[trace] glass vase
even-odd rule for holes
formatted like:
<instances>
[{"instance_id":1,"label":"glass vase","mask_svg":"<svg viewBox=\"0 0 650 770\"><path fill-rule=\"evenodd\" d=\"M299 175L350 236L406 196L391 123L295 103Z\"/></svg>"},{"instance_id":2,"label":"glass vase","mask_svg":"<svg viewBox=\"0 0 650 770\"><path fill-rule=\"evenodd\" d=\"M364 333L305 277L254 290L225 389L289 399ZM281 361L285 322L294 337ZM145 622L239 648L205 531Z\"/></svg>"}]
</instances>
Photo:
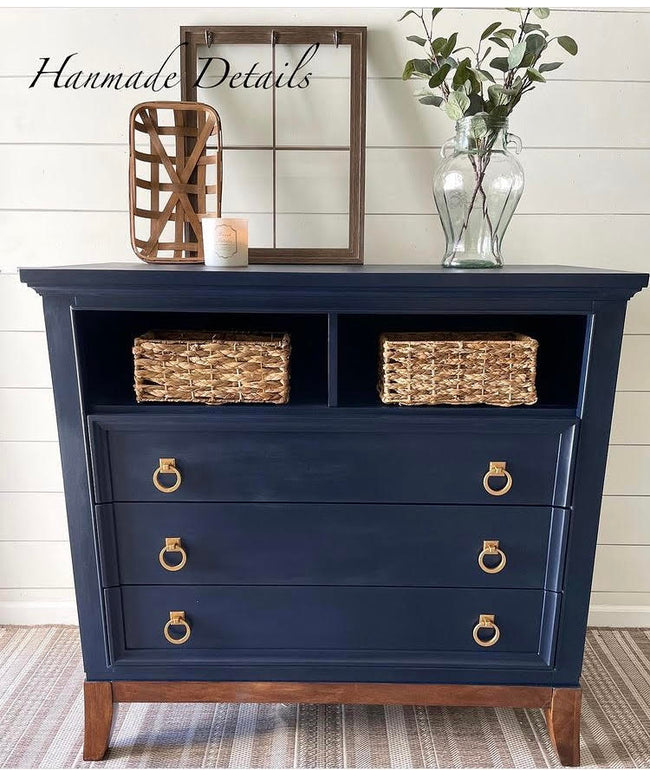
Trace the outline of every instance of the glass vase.
<instances>
[{"instance_id":1,"label":"glass vase","mask_svg":"<svg viewBox=\"0 0 650 770\"><path fill-rule=\"evenodd\" d=\"M523 168L511 150L518 154L521 150L521 139L507 132L507 119L496 120L482 113L459 120L456 125L456 136L441 147L442 162L435 173L433 183L434 197L446 238L446 249L442 266L458 268L486 268L501 267L503 263L501 249L503 237L522 194L524 186Z\"/></svg>"}]
</instances>

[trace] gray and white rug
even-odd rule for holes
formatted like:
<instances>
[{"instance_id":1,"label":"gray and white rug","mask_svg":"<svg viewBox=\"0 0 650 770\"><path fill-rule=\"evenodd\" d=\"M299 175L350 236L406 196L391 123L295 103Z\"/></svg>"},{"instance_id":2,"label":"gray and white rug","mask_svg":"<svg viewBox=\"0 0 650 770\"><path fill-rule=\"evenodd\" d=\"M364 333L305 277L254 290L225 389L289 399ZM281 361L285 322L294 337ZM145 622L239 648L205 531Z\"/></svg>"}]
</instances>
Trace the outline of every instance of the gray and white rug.
<instances>
[{"instance_id":1,"label":"gray and white rug","mask_svg":"<svg viewBox=\"0 0 650 770\"><path fill-rule=\"evenodd\" d=\"M83 678L77 629L73 627L0 627L0 767L19 768L54 767L173 768L376 768L561 767L549 741L541 710L407 707L227 704L121 704L117 706L109 754L103 763L84 763L81 758L83 722L82 682ZM588 636L583 681L582 766L615 767L650 767L650 629L590 629Z\"/></svg>"}]
</instances>

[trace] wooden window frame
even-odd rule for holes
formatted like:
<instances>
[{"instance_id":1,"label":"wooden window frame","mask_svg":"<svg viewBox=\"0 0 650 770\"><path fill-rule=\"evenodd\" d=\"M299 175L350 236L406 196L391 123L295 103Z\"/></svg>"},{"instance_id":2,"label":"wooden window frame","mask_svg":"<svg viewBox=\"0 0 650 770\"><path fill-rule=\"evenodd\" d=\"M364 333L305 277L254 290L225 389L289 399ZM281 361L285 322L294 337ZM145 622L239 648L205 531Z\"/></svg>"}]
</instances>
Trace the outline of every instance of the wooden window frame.
<instances>
[{"instance_id":1,"label":"wooden window frame","mask_svg":"<svg viewBox=\"0 0 650 770\"><path fill-rule=\"evenodd\" d=\"M349 231L347 248L284 248L275 246L276 228L276 143L275 139L276 101L275 86L272 90L273 143L268 149L273 152L273 248L249 248L250 263L363 264L363 252L365 196L366 73L367 29L363 27L281 26L183 26L180 31L181 47L181 98L185 101L197 101L197 50L199 46L225 44L269 44L272 49L273 70L275 75L275 46L283 44L297 45L318 43L322 45L350 46L350 135L348 152L350 157L349 176L349 202L348 209ZM299 149L326 150L325 146L310 146Z\"/></svg>"}]
</instances>

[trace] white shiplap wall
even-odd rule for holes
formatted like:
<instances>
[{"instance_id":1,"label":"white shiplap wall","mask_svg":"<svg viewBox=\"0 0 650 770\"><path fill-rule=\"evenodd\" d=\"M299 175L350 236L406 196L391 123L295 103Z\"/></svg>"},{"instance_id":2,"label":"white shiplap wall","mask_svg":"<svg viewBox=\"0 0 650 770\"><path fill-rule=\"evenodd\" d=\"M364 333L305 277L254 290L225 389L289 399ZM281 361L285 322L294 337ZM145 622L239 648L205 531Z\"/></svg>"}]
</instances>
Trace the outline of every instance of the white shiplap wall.
<instances>
[{"instance_id":1,"label":"white shiplap wall","mask_svg":"<svg viewBox=\"0 0 650 770\"><path fill-rule=\"evenodd\" d=\"M79 65L91 70L153 71L176 43L181 24L359 24L369 26L368 81L366 263L438 261L443 237L431 202L430 183L439 145L453 132L448 119L411 98L412 86L399 80L404 59L414 54L402 36L414 31L396 23L402 9L25 9L0 11L3 44L0 53L0 235L0 563L0 622L73 622L74 617L72 582L50 380L39 298L17 281L17 266L133 260L128 233L126 169L128 112L135 102L154 97L148 92L58 91L45 86L26 88L43 55L56 61L77 50ZM556 10L548 21L551 30L575 36L582 51L522 104L511 128L523 138L527 188L504 245L509 262L562 263L647 271L650 236L650 71L647 65L650 13L646 10ZM592 622L650 626L650 291L631 301L620 374L592 601ZM508 12L447 10L440 23L474 38L493 18L507 18ZM609 50L626 50L625 57L603 56L605 41Z\"/></svg>"}]
</instances>

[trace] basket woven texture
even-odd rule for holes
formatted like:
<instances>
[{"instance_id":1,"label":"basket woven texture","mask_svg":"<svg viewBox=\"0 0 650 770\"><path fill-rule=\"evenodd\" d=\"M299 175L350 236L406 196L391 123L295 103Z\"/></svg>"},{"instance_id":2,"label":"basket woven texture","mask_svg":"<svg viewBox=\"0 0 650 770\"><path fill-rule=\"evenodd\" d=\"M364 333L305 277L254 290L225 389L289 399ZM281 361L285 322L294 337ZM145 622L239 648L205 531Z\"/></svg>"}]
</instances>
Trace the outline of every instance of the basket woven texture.
<instances>
[{"instance_id":1,"label":"basket woven texture","mask_svg":"<svg viewBox=\"0 0 650 770\"><path fill-rule=\"evenodd\" d=\"M289 396L289 372L290 338L287 334L268 333L152 331L134 339L135 390L137 402L198 402L210 404L231 403L287 403Z\"/></svg>"},{"instance_id":2,"label":"basket woven texture","mask_svg":"<svg viewBox=\"0 0 650 770\"><path fill-rule=\"evenodd\" d=\"M380 373L379 392L382 403L407 405L466 404L486 404L500 406L529 405L536 403L537 396L535 384L538 341L530 337L510 332L444 332L428 333L387 333L380 336Z\"/></svg>"}]
</instances>

